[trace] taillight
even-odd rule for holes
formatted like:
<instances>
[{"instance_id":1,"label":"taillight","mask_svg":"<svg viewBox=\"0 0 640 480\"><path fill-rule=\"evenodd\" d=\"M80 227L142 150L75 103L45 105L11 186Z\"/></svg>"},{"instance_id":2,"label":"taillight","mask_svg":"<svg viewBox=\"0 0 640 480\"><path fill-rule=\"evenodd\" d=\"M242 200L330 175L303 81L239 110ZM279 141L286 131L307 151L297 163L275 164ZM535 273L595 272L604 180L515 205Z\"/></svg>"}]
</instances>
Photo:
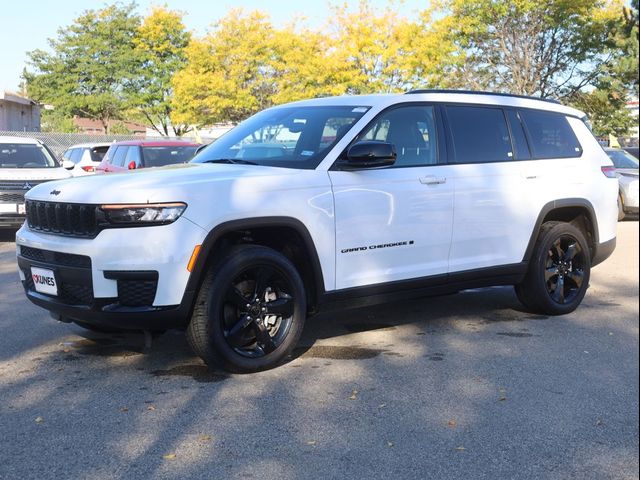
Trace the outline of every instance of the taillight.
<instances>
[{"instance_id":1,"label":"taillight","mask_svg":"<svg viewBox=\"0 0 640 480\"><path fill-rule=\"evenodd\" d=\"M603 166L602 165L601 170L604 175L609 178L617 178L617 175L616 170L614 166Z\"/></svg>"},{"instance_id":2,"label":"taillight","mask_svg":"<svg viewBox=\"0 0 640 480\"><path fill-rule=\"evenodd\" d=\"M95 167L93 166L82 166L82 169L87 172L93 172L95 171Z\"/></svg>"}]
</instances>

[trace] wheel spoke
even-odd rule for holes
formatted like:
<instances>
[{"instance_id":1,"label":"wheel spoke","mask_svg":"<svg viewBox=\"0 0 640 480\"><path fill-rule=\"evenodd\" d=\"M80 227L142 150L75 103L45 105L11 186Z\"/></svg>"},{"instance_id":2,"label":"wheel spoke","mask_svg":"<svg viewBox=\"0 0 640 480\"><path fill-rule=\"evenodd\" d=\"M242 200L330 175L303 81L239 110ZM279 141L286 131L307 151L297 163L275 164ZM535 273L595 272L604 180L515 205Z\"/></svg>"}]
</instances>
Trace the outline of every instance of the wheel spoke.
<instances>
[{"instance_id":1,"label":"wheel spoke","mask_svg":"<svg viewBox=\"0 0 640 480\"><path fill-rule=\"evenodd\" d=\"M553 278L553 277L557 276L559 272L557 266L553 266L546 269L545 270L545 282L547 282Z\"/></svg>"},{"instance_id":2,"label":"wheel spoke","mask_svg":"<svg viewBox=\"0 0 640 480\"><path fill-rule=\"evenodd\" d=\"M255 328L257 346L265 353L263 354L268 354L275 350L276 346L264 325L261 321L254 322Z\"/></svg>"},{"instance_id":3,"label":"wheel spoke","mask_svg":"<svg viewBox=\"0 0 640 480\"><path fill-rule=\"evenodd\" d=\"M248 315L242 315L239 319L231 328L228 332L225 332L225 336L228 343L234 346L238 347L242 347L242 341L243 335L247 328L253 321Z\"/></svg>"},{"instance_id":4,"label":"wheel spoke","mask_svg":"<svg viewBox=\"0 0 640 480\"><path fill-rule=\"evenodd\" d=\"M233 287L228 289L227 293L225 297L225 301L231 303L235 306L242 310L246 310L246 304L250 303L248 299L244 297L240 291L237 288Z\"/></svg>"},{"instance_id":5,"label":"wheel spoke","mask_svg":"<svg viewBox=\"0 0 640 480\"><path fill-rule=\"evenodd\" d=\"M266 288L270 285L268 285L269 280L273 277L274 272L269 268L265 267L261 267L257 269L255 281L254 294L255 298L263 299Z\"/></svg>"},{"instance_id":6,"label":"wheel spoke","mask_svg":"<svg viewBox=\"0 0 640 480\"><path fill-rule=\"evenodd\" d=\"M555 290L552 296L553 300L559 303L564 303L565 297L564 287L565 287L564 277L559 275Z\"/></svg>"},{"instance_id":7,"label":"wheel spoke","mask_svg":"<svg viewBox=\"0 0 640 480\"><path fill-rule=\"evenodd\" d=\"M556 241L552 246L552 252L555 253L555 258L558 262L559 261L563 258L564 252L561 246L561 240L559 237Z\"/></svg>"},{"instance_id":8,"label":"wheel spoke","mask_svg":"<svg viewBox=\"0 0 640 480\"><path fill-rule=\"evenodd\" d=\"M290 318L293 314L293 301L291 297L283 297L264 304L266 308L266 313L280 316L284 318Z\"/></svg>"},{"instance_id":9,"label":"wheel spoke","mask_svg":"<svg viewBox=\"0 0 640 480\"><path fill-rule=\"evenodd\" d=\"M577 242L575 242L570 245L569 245L562 258L562 260L566 262L569 261L573 260L573 259L580 250L580 248Z\"/></svg>"},{"instance_id":10,"label":"wheel spoke","mask_svg":"<svg viewBox=\"0 0 640 480\"><path fill-rule=\"evenodd\" d=\"M575 270L573 271L568 273L567 275L575 284L578 289L582 286L584 278L584 272L580 270Z\"/></svg>"}]
</instances>

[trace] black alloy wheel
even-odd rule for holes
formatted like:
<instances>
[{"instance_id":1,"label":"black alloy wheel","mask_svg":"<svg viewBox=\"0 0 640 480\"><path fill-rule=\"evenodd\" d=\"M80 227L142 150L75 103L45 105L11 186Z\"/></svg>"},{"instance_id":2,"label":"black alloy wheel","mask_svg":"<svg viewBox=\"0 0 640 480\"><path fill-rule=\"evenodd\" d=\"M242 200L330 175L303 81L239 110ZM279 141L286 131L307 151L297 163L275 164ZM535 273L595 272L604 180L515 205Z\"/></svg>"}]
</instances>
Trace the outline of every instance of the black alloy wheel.
<instances>
[{"instance_id":1,"label":"black alloy wheel","mask_svg":"<svg viewBox=\"0 0 640 480\"><path fill-rule=\"evenodd\" d=\"M577 239L569 235L562 235L553 243L548 253L547 261L545 267L545 280L548 293L552 300L560 304L565 304L573 302L580 291L584 281L585 275L584 271L586 260L585 254Z\"/></svg>"},{"instance_id":2,"label":"black alloy wheel","mask_svg":"<svg viewBox=\"0 0 640 480\"><path fill-rule=\"evenodd\" d=\"M285 274L268 265L262 265L249 268L239 274L229 285L222 303L223 334L228 345L241 355L252 358L265 356L278 348L286 337L292 322L294 310L294 300L291 294L292 288Z\"/></svg>"},{"instance_id":3,"label":"black alloy wheel","mask_svg":"<svg viewBox=\"0 0 640 480\"><path fill-rule=\"evenodd\" d=\"M187 329L187 339L193 350L210 366L220 366L231 372L246 373L264 370L278 365L290 354L300 338L306 317L306 295L303 281L292 262L282 253L267 247L256 245L239 245L230 249L213 262L206 274L198 294L191 321Z\"/></svg>"}]
</instances>

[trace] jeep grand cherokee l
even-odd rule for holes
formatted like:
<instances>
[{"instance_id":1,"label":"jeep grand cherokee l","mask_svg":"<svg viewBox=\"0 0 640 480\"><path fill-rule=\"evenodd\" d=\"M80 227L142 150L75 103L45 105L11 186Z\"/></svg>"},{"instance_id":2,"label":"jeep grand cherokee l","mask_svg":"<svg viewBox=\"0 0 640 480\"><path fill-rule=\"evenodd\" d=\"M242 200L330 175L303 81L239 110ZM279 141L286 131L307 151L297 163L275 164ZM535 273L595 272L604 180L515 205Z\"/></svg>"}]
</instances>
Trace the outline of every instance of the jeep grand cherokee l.
<instances>
[{"instance_id":1,"label":"jeep grand cherokee l","mask_svg":"<svg viewBox=\"0 0 640 480\"><path fill-rule=\"evenodd\" d=\"M249 372L272 367L286 358L298 340L307 316L331 305L360 306L398 298L418 297L492 285L514 285L519 299L530 310L552 315L568 314L580 304L588 287L591 267L605 260L615 248L618 183L611 162L583 120L584 113L556 102L497 94L417 90L403 95L350 96L309 100L275 107L255 115L200 152L191 163L116 175L86 177L35 188L27 194L27 222L17 234L18 269L28 298L61 320L104 327L155 330L183 328L194 351L205 361L234 371Z\"/></svg>"}]
</instances>

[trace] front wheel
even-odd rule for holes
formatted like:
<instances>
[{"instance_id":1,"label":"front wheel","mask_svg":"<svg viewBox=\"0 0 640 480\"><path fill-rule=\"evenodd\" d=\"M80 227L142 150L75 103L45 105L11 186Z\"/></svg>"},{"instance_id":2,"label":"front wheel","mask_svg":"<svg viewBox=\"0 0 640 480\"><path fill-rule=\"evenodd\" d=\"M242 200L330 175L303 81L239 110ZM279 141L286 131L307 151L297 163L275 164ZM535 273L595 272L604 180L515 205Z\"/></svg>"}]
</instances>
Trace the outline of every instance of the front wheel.
<instances>
[{"instance_id":1,"label":"front wheel","mask_svg":"<svg viewBox=\"0 0 640 480\"><path fill-rule=\"evenodd\" d=\"M306 300L303 282L294 265L281 253L263 246L243 245L231 249L223 260L216 263L207 272L198 296L191 321L187 330L187 339L194 351L209 365L219 365L229 371L243 373L265 370L276 366L291 352L301 335L306 315Z\"/></svg>"},{"instance_id":2,"label":"front wheel","mask_svg":"<svg viewBox=\"0 0 640 480\"><path fill-rule=\"evenodd\" d=\"M523 282L515 287L516 293L520 301L531 310L540 313L550 315L560 315L569 313L575 310L583 299L589 284L590 272L590 252L585 238L581 231L571 224L560 222L548 222L542 225L527 272Z\"/></svg>"}]
</instances>

